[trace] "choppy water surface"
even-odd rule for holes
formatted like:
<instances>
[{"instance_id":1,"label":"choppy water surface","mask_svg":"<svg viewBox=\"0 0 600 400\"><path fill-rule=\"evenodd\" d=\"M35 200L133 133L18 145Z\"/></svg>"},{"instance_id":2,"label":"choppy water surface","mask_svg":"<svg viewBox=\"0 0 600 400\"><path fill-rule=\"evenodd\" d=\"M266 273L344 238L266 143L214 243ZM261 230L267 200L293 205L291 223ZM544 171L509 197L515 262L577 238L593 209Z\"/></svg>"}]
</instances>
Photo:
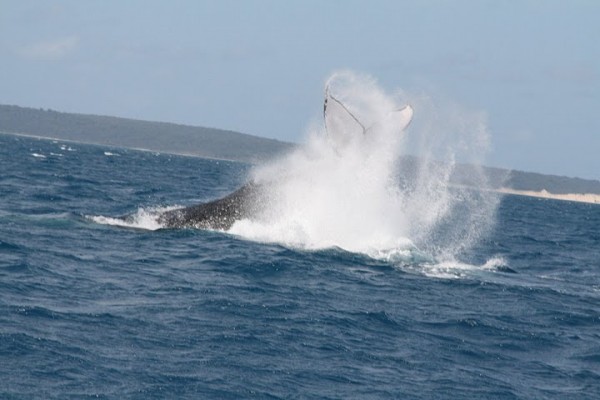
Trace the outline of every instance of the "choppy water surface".
<instances>
[{"instance_id":1,"label":"choppy water surface","mask_svg":"<svg viewBox=\"0 0 600 400\"><path fill-rule=\"evenodd\" d=\"M304 248L283 241L251 240L234 234L193 229L155 230L126 228L94 222L93 216L111 216L214 199L241 185L250 172L248 165L0 135L0 397L7 398L468 398L592 399L600 397L600 206L508 196L500 201L491 233L453 259L379 257L338 247Z\"/></svg>"}]
</instances>

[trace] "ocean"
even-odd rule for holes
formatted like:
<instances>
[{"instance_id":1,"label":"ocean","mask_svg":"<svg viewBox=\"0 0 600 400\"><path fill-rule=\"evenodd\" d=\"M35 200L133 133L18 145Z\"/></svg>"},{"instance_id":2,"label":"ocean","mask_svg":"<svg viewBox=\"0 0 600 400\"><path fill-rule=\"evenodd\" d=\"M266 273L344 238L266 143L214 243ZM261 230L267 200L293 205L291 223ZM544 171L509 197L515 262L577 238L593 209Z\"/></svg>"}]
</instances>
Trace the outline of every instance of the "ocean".
<instances>
[{"instance_id":1,"label":"ocean","mask_svg":"<svg viewBox=\"0 0 600 400\"><path fill-rule=\"evenodd\" d=\"M413 108L382 92L373 81L346 72L328 81L329 104L323 126L308 131L304 142L286 155L256 165L0 134L0 399L44 399L246 399L600 399L600 205L497 194L493 189L483 168L469 167L469 185L451 179L459 161L479 165L490 136L479 116L450 107L432 107L426 99L411 99L417 118L411 123ZM166 211L223 197L251 180L263 189L249 211L222 231L186 226L168 229L159 217ZM404 155L418 154L413 163L403 163Z\"/></svg>"},{"instance_id":2,"label":"ocean","mask_svg":"<svg viewBox=\"0 0 600 400\"><path fill-rule=\"evenodd\" d=\"M6 135L0 137L0 398L121 398L236 399L240 398L399 399L600 399L600 206L507 195L499 200L491 229L453 261L386 258L333 246L316 248L198 229L160 229L111 225L109 217L218 198L243 184L252 167L245 164Z\"/></svg>"}]
</instances>

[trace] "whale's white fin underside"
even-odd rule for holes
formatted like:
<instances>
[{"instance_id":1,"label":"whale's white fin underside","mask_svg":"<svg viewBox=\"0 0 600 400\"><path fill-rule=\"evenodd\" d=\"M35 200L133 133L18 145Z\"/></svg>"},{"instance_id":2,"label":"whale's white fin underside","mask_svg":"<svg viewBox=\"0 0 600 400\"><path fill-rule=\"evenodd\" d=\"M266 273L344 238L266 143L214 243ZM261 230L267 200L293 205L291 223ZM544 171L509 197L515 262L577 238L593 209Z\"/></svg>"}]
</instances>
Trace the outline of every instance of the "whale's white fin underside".
<instances>
[{"instance_id":1,"label":"whale's white fin underside","mask_svg":"<svg viewBox=\"0 0 600 400\"><path fill-rule=\"evenodd\" d=\"M384 119L376 122L369 126L365 126L353 112L341 101L330 93L329 86L327 86L325 91L324 108L324 116L326 132L330 139L337 148L342 147L354 139L365 135L379 125L390 126L401 133L410 123L413 116L413 108L409 105L402 107L387 114Z\"/></svg>"}]
</instances>

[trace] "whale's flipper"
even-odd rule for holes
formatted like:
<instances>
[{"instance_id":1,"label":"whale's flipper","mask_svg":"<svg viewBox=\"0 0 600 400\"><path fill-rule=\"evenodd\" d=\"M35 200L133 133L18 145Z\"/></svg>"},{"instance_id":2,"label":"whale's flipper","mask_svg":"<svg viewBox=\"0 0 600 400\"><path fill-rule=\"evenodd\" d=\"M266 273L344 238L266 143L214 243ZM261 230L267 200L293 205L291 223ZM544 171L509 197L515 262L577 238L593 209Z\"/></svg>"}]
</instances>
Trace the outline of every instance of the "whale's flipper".
<instances>
[{"instance_id":1,"label":"whale's flipper","mask_svg":"<svg viewBox=\"0 0 600 400\"><path fill-rule=\"evenodd\" d=\"M330 93L329 86L327 86L325 91L324 108L324 117L326 132L336 147L342 147L354 138L365 134L367 129L358 119L344 104Z\"/></svg>"},{"instance_id":2,"label":"whale's flipper","mask_svg":"<svg viewBox=\"0 0 600 400\"><path fill-rule=\"evenodd\" d=\"M343 147L356 137L364 135L368 129L348 109L342 102L332 95L328 85L325 89L325 101L323 105L323 117L325 121L325 129L331 141L336 148Z\"/></svg>"},{"instance_id":3,"label":"whale's flipper","mask_svg":"<svg viewBox=\"0 0 600 400\"><path fill-rule=\"evenodd\" d=\"M411 122L413 114L413 109L409 104L391 112L382 120L376 122L369 126L365 126L353 112L341 101L330 93L329 85L325 88L324 111L324 116L325 126L327 134L336 148L343 147L356 138L366 135L371 130L380 125L391 126L399 132L403 131Z\"/></svg>"}]
</instances>

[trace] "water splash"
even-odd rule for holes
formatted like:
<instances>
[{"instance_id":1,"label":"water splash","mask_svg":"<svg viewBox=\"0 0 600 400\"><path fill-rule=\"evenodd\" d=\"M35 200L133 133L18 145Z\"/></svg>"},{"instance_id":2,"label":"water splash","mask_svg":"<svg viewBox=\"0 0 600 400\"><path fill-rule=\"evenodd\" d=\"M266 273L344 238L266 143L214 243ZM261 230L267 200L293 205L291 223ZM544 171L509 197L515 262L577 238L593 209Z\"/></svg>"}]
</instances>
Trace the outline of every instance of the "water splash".
<instances>
[{"instance_id":1,"label":"water splash","mask_svg":"<svg viewBox=\"0 0 600 400\"><path fill-rule=\"evenodd\" d=\"M334 135L322 126L310 129L305 144L292 153L269 164L255 168L252 173L254 181L269 184L265 210L254 219L237 221L228 232L254 240L279 243L300 248L317 249L336 247L381 258L393 254L408 261L416 256L445 261L454 259L471 246L492 226L498 197L487 189L487 177L480 166L490 141L483 115L469 113L456 107L441 108L425 96L409 97L401 91L391 96L379 88L374 79L349 72L333 74L327 83L328 88L364 126L372 127L365 133L356 133L356 122L336 122ZM397 120L388 116L410 102L415 110L415 122L402 132ZM466 170L468 186L463 179L459 185L455 179L459 160L470 165Z\"/></svg>"},{"instance_id":2,"label":"water splash","mask_svg":"<svg viewBox=\"0 0 600 400\"><path fill-rule=\"evenodd\" d=\"M88 215L87 218L99 224L117 226L121 227L154 231L165 227L159 222L159 216L165 212L175 209L180 208L180 206L170 206L168 207L149 207L145 208L141 207L134 213L125 217L109 217L100 215L96 216Z\"/></svg>"}]
</instances>

